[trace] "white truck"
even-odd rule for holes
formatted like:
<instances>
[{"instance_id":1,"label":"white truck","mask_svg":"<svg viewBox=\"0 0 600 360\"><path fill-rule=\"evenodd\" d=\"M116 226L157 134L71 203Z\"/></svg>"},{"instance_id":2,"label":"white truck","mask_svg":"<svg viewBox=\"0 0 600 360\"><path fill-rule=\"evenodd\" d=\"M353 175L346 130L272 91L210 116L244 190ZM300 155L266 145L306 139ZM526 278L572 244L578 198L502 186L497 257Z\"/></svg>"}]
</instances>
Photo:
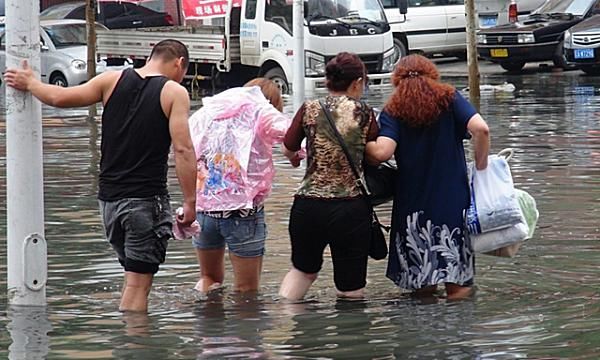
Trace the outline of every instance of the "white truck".
<instances>
[{"instance_id":1,"label":"white truck","mask_svg":"<svg viewBox=\"0 0 600 360\"><path fill-rule=\"evenodd\" d=\"M392 33L379 0L304 0L304 33L305 49L304 54L294 54L293 49L292 3L285 0L243 0L239 6L232 6L232 0L228 0L223 17L211 19L212 26L202 23L177 27L100 31L97 35L97 51L99 56L106 57L109 64L122 63L124 59L133 59L138 65L144 62L154 44L163 39L177 39L187 45L190 53L190 65L187 78L192 80L192 85L199 80L207 80L213 87L226 86L239 86L247 80L257 76L263 76L271 79L279 85L283 93L288 93L291 88L293 61L296 56L305 56L305 87L308 92L325 88L324 72L327 61L342 51L354 52L359 55L366 65L371 85L383 85L390 82L390 74L398 58L394 47Z\"/></svg>"}]
</instances>

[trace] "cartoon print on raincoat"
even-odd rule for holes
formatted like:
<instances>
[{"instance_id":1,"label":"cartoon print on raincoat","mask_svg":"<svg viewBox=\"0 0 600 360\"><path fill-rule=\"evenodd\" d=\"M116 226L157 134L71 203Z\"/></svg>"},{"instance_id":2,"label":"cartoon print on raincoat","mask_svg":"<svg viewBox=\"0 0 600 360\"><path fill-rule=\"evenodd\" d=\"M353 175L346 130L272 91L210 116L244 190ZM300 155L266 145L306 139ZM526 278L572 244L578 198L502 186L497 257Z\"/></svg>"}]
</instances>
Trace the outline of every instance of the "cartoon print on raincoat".
<instances>
[{"instance_id":1,"label":"cartoon print on raincoat","mask_svg":"<svg viewBox=\"0 0 600 360\"><path fill-rule=\"evenodd\" d=\"M189 117L190 132L196 153L197 163L197 196L196 205L197 211L220 211L251 208L262 203L270 191L274 172L272 161L272 150L273 144L281 142L290 122L290 118L281 113L266 100L258 87L230 89L215 96L203 99L205 106Z\"/></svg>"}]
</instances>

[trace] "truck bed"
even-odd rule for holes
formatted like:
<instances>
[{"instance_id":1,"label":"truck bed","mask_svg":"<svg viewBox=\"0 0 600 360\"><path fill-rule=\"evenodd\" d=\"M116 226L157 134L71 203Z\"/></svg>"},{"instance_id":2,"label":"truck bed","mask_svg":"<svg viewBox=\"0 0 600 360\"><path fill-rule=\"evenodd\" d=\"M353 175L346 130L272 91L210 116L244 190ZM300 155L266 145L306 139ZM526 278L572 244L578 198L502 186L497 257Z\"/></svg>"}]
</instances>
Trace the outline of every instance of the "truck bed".
<instances>
[{"instance_id":1,"label":"truck bed","mask_svg":"<svg viewBox=\"0 0 600 360\"><path fill-rule=\"evenodd\" d=\"M230 63L240 63L240 43L238 34L231 34L228 42L225 33L225 26L208 26L204 25L197 27L184 26L174 27L163 27L128 29L110 30L97 30L97 54L111 58L147 58L155 44L162 40L169 39L178 40L187 45L190 56L190 62L220 64L227 60L227 46L229 46L229 55Z\"/></svg>"}]
</instances>

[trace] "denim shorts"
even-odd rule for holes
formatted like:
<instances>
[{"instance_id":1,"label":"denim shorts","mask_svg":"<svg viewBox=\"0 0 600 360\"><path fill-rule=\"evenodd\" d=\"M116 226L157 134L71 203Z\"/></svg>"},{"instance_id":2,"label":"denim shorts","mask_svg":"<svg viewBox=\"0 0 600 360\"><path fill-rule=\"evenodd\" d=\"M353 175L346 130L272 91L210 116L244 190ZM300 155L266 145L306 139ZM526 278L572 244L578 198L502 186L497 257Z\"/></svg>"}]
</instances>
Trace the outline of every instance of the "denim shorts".
<instances>
[{"instance_id":1,"label":"denim shorts","mask_svg":"<svg viewBox=\"0 0 600 360\"><path fill-rule=\"evenodd\" d=\"M172 229L173 217L168 195L160 195L146 198L127 198L114 201L105 201L99 200L100 210L107 239L115 251L119 261L126 271L138 273L157 273L160 264L165 261L168 240L172 237Z\"/></svg>"},{"instance_id":2,"label":"denim shorts","mask_svg":"<svg viewBox=\"0 0 600 360\"><path fill-rule=\"evenodd\" d=\"M217 218L206 215L200 212L197 213L197 220L201 228L201 233L193 238L193 244L195 248L205 250L224 248L226 244L230 252L239 257L254 257L263 256L265 252L265 243L267 232L265 221L264 210L261 210L254 214L246 217L233 216L226 218Z\"/></svg>"}]
</instances>

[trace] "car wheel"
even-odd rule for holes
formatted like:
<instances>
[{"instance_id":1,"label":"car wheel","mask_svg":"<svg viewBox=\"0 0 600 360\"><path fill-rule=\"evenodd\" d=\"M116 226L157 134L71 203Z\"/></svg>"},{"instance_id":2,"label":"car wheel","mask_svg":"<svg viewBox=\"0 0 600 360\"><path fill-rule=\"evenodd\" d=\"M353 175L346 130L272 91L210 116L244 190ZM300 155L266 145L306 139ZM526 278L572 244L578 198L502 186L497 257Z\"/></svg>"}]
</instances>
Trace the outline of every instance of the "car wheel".
<instances>
[{"instance_id":1,"label":"car wheel","mask_svg":"<svg viewBox=\"0 0 600 360\"><path fill-rule=\"evenodd\" d=\"M500 65L504 70L511 72L517 72L522 70L525 64L525 62L521 61L519 62L501 62Z\"/></svg>"},{"instance_id":2,"label":"car wheel","mask_svg":"<svg viewBox=\"0 0 600 360\"><path fill-rule=\"evenodd\" d=\"M50 80L50 84L59 86L64 87L68 87L68 84L66 79L64 75L60 73L55 73L57 74L53 74Z\"/></svg>"},{"instance_id":3,"label":"car wheel","mask_svg":"<svg viewBox=\"0 0 600 360\"><path fill-rule=\"evenodd\" d=\"M600 67L585 66L587 67L582 67L581 69L584 73L588 75L595 76L600 75Z\"/></svg>"},{"instance_id":4,"label":"car wheel","mask_svg":"<svg viewBox=\"0 0 600 360\"><path fill-rule=\"evenodd\" d=\"M397 61L401 58L407 56L408 52L406 47L402 41L398 38L394 38L394 48L396 56L396 61Z\"/></svg>"},{"instance_id":5,"label":"car wheel","mask_svg":"<svg viewBox=\"0 0 600 360\"><path fill-rule=\"evenodd\" d=\"M264 75L264 77L273 81L277 85L280 90L282 94L289 94L290 92L289 82L288 82L284 72L280 67L274 67L267 71Z\"/></svg>"},{"instance_id":6,"label":"car wheel","mask_svg":"<svg viewBox=\"0 0 600 360\"><path fill-rule=\"evenodd\" d=\"M575 69L575 66L569 65L567 64L563 49L564 47L564 42L562 41L557 45L556 50L554 55L553 62L554 66L557 67L561 68L565 70L571 70Z\"/></svg>"}]
</instances>

